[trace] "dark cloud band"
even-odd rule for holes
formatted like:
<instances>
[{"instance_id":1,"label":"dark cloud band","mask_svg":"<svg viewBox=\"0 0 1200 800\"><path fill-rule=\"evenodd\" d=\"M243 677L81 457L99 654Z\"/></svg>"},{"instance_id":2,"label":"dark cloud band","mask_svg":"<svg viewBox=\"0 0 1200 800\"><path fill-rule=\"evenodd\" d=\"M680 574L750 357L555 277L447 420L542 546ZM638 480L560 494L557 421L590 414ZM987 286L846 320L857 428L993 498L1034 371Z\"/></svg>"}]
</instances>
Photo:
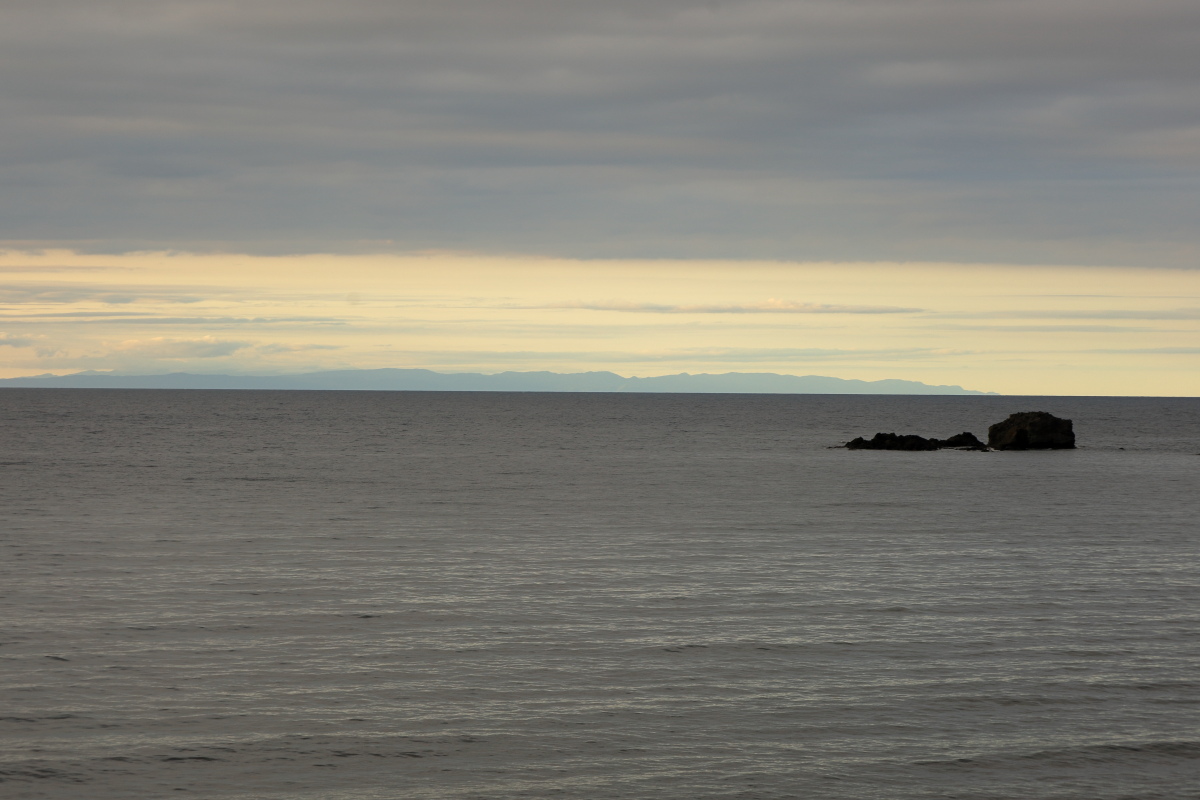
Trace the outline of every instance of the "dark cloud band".
<instances>
[{"instance_id":1,"label":"dark cloud band","mask_svg":"<svg viewBox=\"0 0 1200 800\"><path fill-rule=\"evenodd\" d=\"M1194 266L1200 249L1200 137L1200 6L1191 0L1121 3L1090 0L740 0L615 0L603 4L538 0L337 0L9 0L0 11L1 113L6 122L0 161L0 239L87 242L90 248L199 247L279 252L441 248L576 255L1105 263Z\"/></svg>"}]
</instances>

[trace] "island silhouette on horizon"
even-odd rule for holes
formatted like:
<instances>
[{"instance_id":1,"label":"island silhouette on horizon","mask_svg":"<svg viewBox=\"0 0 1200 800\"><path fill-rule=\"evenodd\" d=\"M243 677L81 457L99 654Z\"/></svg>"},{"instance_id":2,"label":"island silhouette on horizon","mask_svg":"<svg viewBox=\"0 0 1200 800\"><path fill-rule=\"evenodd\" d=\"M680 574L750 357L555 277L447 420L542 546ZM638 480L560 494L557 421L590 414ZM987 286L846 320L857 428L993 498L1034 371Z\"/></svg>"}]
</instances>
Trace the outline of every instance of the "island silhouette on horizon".
<instances>
[{"instance_id":1,"label":"island silhouette on horizon","mask_svg":"<svg viewBox=\"0 0 1200 800\"><path fill-rule=\"evenodd\" d=\"M274 375L206 374L180 372L164 374L121 374L116 372L88 371L63 375L46 374L0 380L0 388L223 389L272 390L471 391L556 392L843 394L925 395L994 395L999 393L966 389L957 385L931 385L916 381L889 379L869 381L812 375L801 376L775 373L685 373L647 377L625 377L609 371L558 373L547 371L508 371L494 374L474 373L445 373L424 369L385 368L381 369L353 369Z\"/></svg>"}]
</instances>

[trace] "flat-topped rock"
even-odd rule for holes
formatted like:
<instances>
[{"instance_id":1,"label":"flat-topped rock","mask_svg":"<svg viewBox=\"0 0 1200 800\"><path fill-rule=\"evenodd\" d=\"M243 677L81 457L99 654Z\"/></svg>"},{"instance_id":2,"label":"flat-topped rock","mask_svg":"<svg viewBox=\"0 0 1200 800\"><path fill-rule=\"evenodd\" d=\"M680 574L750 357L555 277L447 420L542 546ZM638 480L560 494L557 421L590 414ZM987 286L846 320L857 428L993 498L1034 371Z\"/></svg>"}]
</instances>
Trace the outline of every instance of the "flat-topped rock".
<instances>
[{"instance_id":1,"label":"flat-topped rock","mask_svg":"<svg viewBox=\"0 0 1200 800\"><path fill-rule=\"evenodd\" d=\"M1076 448L1072 420L1059 418L1046 412L1035 411L1014 413L1002 422L990 426L988 432L988 446L997 450L1067 449Z\"/></svg>"}]
</instances>

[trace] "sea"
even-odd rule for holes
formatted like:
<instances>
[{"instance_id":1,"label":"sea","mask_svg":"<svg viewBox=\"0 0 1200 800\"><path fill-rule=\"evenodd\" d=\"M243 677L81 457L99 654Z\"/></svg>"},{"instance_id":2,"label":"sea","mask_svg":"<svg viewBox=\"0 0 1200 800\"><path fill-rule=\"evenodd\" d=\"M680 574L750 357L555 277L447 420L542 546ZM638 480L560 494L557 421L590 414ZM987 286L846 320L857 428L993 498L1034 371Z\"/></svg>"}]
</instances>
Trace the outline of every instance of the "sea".
<instances>
[{"instance_id":1,"label":"sea","mask_svg":"<svg viewBox=\"0 0 1200 800\"><path fill-rule=\"evenodd\" d=\"M623 394L0 389L0 797L387 800L1003 799L1126 800L1200 796L1200 399L1051 397ZM1079 448L1063 452L851 452L836 445L880 431L937 436L976 433L1018 411L1046 411L1073 420Z\"/></svg>"}]
</instances>

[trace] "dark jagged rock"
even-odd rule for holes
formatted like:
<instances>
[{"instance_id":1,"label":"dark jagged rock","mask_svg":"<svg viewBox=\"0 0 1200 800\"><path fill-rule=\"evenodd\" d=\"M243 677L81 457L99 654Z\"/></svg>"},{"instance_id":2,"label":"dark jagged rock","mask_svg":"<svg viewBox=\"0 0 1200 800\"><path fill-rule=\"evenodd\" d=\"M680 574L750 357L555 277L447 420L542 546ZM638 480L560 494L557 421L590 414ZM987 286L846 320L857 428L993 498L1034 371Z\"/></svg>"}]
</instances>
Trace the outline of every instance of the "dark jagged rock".
<instances>
[{"instance_id":1,"label":"dark jagged rock","mask_svg":"<svg viewBox=\"0 0 1200 800\"><path fill-rule=\"evenodd\" d=\"M948 448L987 451L987 447L971 433L964 432L945 439L927 438L916 435L903 435L879 432L870 439L859 437L843 445L848 449L919 451L929 451Z\"/></svg>"},{"instance_id":2,"label":"dark jagged rock","mask_svg":"<svg viewBox=\"0 0 1200 800\"><path fill-rule=\"evenodd\" d=\"M973 450L986 450L987 446L973 434L969 432L964 432L942 440L936 440L939 447L944 448L970 449Z\"/></svg>"},{"instance_id":3,"label":"dark jagged rock","mask_svg":"<svg viewBox=\"0 0 1200 800\"><path fill-rule=\"evenodd\" d=\"M852 449L889 450L922 451L935 450L939 447L937 440L929 439L915 435L898 435L894 433L885 433L879 432L870 440L859 437L847 443L845 448Z\"/></svg>"},{"instance_id":4,"label":"dark jagged rock","mask_svg":"<svg viewBox=\"0 0 1200 800\"><path fill-rule=\"evenodd\" d=\"M1045 412L1016 412L1002 422L990 426L988 432L988 445L995 450L1063 449L1076 448L1072 420L1059 418Z\"/></svg>"},{"instance_id":5,"label":"dark jagged rock","mask_svg":"<svg viewBox=\"0 0 1200 800\"><path fill-rule=\"evenodd\" d=\"M931 451L946 448L985 451L989 449L1003 450L1058 449L1075 449L1075 440L1072 421L1056 417L1046 412L1021 412L1013 414L1003 422L990 426L986 445L971 433L964 432L945 439L927 438L916 435L899 435L895 433L877 433L869 440L861 436L845 444L846 449L861 450Z\"/></svg>"}]
</instances>

